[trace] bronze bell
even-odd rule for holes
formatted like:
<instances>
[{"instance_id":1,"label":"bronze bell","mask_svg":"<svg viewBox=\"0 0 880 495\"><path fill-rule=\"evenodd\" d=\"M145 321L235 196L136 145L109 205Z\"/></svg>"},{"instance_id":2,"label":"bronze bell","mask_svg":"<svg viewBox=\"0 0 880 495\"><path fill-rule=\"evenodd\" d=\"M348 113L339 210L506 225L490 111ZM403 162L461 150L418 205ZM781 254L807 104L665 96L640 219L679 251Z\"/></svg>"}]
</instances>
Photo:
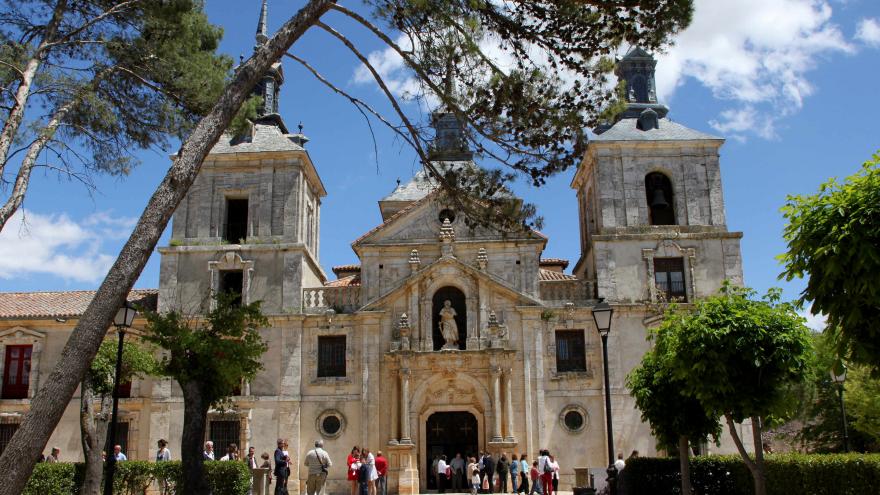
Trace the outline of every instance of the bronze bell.
<instances>
[{"instance_id":1,"label":"bronze bell","mask_svg":"<svg viewBox=\"0 0 880 495\"><path fill-rule=\"evenodd\" d=\"M666 199L662 188L655 188L653 194L653 198L650 204L651 208L660 209L664 209L670 206Z\"/></svg>"}]
</instances>

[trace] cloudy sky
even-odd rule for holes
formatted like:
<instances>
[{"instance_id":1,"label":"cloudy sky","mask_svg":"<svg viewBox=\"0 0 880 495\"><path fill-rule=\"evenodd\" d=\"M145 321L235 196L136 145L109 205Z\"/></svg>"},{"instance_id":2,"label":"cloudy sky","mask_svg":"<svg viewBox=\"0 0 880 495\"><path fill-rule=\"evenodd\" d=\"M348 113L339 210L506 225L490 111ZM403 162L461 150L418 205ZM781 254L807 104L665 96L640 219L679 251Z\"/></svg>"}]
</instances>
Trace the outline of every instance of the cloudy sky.
<instances>
[{"instance_id":1,"label":"cloudy sky","mask_svg":"<svg viewBox=\"0 0 880 495\"><path fill-rule=\"evenodd\" d=\"M779 210L788 194L810 193L831 176L843 177L852 173L880 147L880 130L875 114L880 65L880 3L875 0L697 0L693 23L658 60L658 95L671 109L670 118L691 127L728 138L721 155L729 229L744 232L743 249L746 283L761 291L780 285L788 298L796 297L803 283L778 281L779 266L775 258L785 248L780 236L783 224ZM0 290L19 291L96 288L150 195L169 165L168 151L157 150L140 154L142 163L127 179L98 178L99 191L92 196L80 186L49 175L35 176L24 208L0 234ZM332 265L357 262L349 243L381 221L376 201L393 190L397 177L406 180L416 171L415 155L388 132L375 126L380 151L376 160L370 135L361 115L344 100L333 95L301 69L288 61L285 65L286 83L282 90L281 111L290 128L301 121L311 141L307 147L329 191L322 208L321 262L329 276ZM577 260L579 253L575 194L568 186L573 171L567 171L539 190L520 185L515 191L539 207L550 242L544 255ZM377 90L363 75L355 58L321 32L310 32L292 49L354 95L382 104ZM207 0L210 19L224 27L226 35L220 49L236 58L251 51L260 0ZM324 19L359 42L400 92L407 88L406 75L400 71L400 61L369 35L331 12ZM270 0L270 27L277 27L304 2ZM158 286L158 253L136 285L149 288Z\"/></svg>"}]
</instances>

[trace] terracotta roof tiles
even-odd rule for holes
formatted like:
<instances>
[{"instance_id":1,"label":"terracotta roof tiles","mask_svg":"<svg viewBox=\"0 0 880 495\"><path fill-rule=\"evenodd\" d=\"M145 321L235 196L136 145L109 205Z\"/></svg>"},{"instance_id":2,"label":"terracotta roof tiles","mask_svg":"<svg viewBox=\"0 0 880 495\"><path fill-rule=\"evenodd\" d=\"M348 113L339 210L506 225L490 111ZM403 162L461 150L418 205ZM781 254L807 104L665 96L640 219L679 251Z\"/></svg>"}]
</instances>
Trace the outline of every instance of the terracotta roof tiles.
<instances>
[{"instance_id":1,"label":"terracotta roof tiles","mask_svg":"<svg viewBox=\"0 0 880 495\"><path fill-rule=\"evenodd\" d=\"M0 318L11 319L40 318L68 318L81 316L95 295L96 291L54 291L52 292L0 292ZM134 289L129 294L128 301L155 310L157 306L158 290L154 289Z\"/></svg>"}]
</instances>

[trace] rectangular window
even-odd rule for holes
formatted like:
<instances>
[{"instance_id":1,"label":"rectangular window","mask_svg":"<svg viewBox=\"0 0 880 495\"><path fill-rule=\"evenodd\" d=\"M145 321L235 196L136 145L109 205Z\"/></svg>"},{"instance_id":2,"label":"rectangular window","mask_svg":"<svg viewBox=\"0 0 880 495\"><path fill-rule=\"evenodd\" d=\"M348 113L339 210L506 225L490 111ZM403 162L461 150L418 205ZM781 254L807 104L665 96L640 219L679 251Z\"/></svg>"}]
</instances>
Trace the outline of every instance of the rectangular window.
<instances>
[{"instance_id":1,"label":"rectangular window","mask_svg":"<svg viewBox=\"0 0 880 495\"><path fill-rule=\"evenodd\" d=\"M0 455L1 455L10 441L12 437L19 427L18 423L5 423L0 425Z\"/></svg>"},{"instance_id":2,"label":"rectangular window","mask_svg":"<svg viewBox=\"0 0 880 495\"><path fill-rule=\"evenodd\" d=\"M233 244L237 244L245 242L247 235L248 213L248 199L227 199L226 204L226 221L224 239Z\"/></svg>"},{"instance_id":3,"label":"rectangular window","mask_svg":"<svg viewBox=\"0 0 880 495\"><path fill-rule=\"evenodd\" d=\"M226 293L230 292L236 295L234 304L238 305L242 304L243 283L243 272L240 270L226 270L220 271L219 278L219 293Z\"/></svg>"},{"instance_id":4,"label":"rectangular window","mask_svg":"<svg viewBox=\"0 0 880 495\"><path fill-rule=\"evenodd\" d=\"M214 444L215 459L218 460L227 453L227 448L229 444L234 443L240 447L240 420L211 420L209 426L209 438Z\"/></svg>"},{"instance_id":5,"label":"rectangular window","mask_svg":"<svg viewBox=\"0 0 880 495\"><path fill-rule=\"evenodd\" d=\"M23 399L28 397L28 391L32 349L32 345L11 345L6 347L2 392L2 399Z\"/></svg>"},{"instance_id":6,"label":"rectangular window","mask_svg":"<svg viewBox=\"0 0 880 495\"><path fill-rule=\"evenodd\" d=\"M119 384L119 398L130 398L132 389L132 381L130 380Z\"/></svg>"},{"instance_id":7,"label":"rectangular window","mask_svg":"<svg viewBox=\"0 0 880 495\"><path fill-rule=\"evenodd\" d=\"M665 300L675 300L687 302L687 297L685 285L683 258L654 258L654 280L657 288L661 293L661 297Z\"/></svg>"},{"instance_id":8,"label":"rectangular window","mask_svg":"<svg viewBox=\"0 0 880 495\"><path fill-rule=\"evenodd\" d=\"M115 443L112 445L110 444L109 431L106 439L106 445L104 450L109 456L113 451L114 445L120 445L122 453L128 457L129 425L130 425L128 421L121 421L116 424Z\"/></svg>"},{"instance_id":9,"label":"rectangular window","mask_svg":"<svg viewBox=\"0 0 880 495\"><path fill-rule=\"evenodd\" d=\"M583 330L558 330L556 333L556 348L557 372L582 372L586 371L585 343Z\"/></svg>"},{"instance_id":10,"label":"rectangular window","mask_svg":"<svg viewBox=\"0 0 880 495\"><path fill-rule=\"evenodd\" d=\"M346 377L346 336L320 336L318 339L318 377Z\"/></svg>"}]
</instances>

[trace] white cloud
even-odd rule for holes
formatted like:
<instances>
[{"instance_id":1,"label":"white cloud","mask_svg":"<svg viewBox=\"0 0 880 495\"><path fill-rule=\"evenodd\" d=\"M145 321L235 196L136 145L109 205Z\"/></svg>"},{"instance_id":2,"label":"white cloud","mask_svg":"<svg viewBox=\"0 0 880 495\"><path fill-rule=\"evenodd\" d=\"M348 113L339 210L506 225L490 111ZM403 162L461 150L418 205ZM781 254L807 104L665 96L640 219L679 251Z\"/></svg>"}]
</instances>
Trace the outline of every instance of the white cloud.
<instances>
[{"instance_id":1,"label":"white cloud","mask_svg":"<svg viewBox=\"0 0 880 495\"><path fill-rule=\"evenodd\" d=\"M806 319L806 325L811 329L818 332L824 331L827 323L827 315L823 314L813 315L809 309L805 309L807 310L800 311L799 315Z\"/></svg>"},{"instance_id":2,"label":"white cloud","mask_svg":"<svg viewBox=\"0 0 880 495\"><path fill-rule=\"evenodd\" d=\"M880 21L875 18L865 18L859 21L855 38L861 41L867 45L876 48L880 47Z\"/></svg>"},{"instance_id":3,"label":"white cloud","mask_svg":"<svg viewBox=\"0 0 880 495\"><path fill-rule=\"evenodd\" d=\"M109 212L98 212L78 222L73 220L65 214L55 214L45 215L19 209L0 233L0 278L11 279L35 274L48 275L79 282L97 282L104 277L115 259L115 255L107 254L104 248L104 241L124 239L131 231L136 219L112 216Z\"/></svg>"},{"instance_id":4,"label":"white cloud","mask_svg":"<svg viewBox=\"0 0 880 495\"><path fill-rule=\"evenodd\" d=\"M807 74L818 65L823 55L853 52L854 48L846 41L840 30L832 21L832 8L825 0L739 0L735 2L719 2L715 0L696 0L694 17L691 26L680 34L668 52L658 55L657 78L658 95L668 103L687 78L693 78L711 90L716 98L730 101L732 108L724 111L710 123L719 132L735 132L734 138L742 139L749 134L772 140L776 135L775 127L780 119L800 109L814 89Z\"/></svg>"}]
</instances>

